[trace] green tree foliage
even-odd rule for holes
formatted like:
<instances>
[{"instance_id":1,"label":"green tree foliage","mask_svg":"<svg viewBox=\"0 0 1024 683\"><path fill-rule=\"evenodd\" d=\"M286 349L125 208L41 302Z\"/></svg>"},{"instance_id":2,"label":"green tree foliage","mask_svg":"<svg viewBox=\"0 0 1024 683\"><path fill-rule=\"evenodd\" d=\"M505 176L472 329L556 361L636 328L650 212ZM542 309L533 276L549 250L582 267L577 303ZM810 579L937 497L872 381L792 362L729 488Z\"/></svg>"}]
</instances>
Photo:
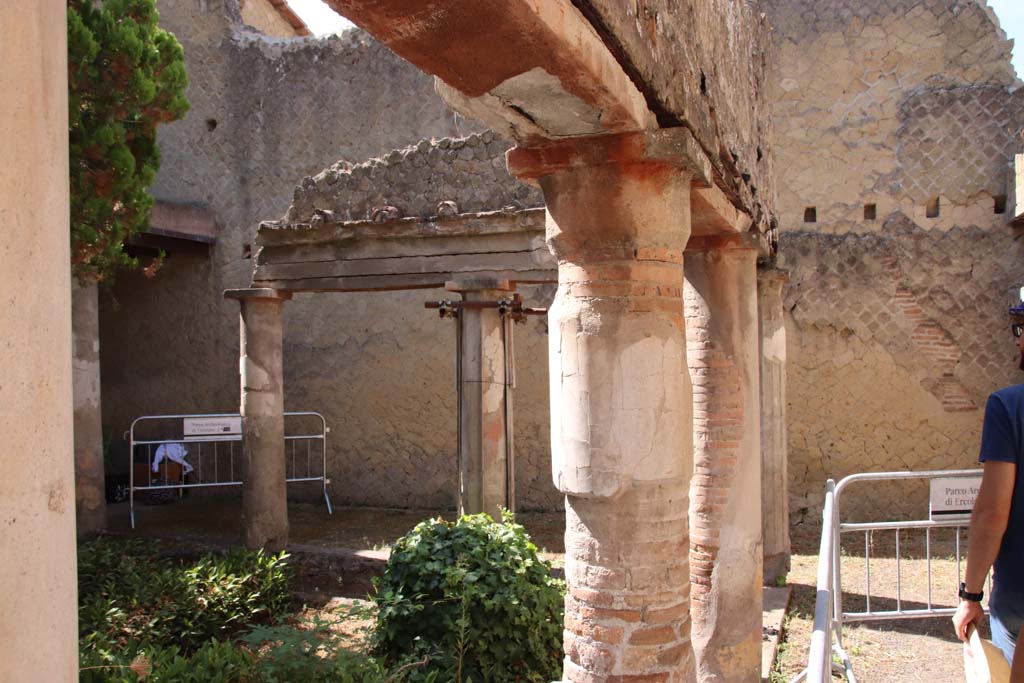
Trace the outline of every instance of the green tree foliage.
<instances>
[{"instance_id":1,"label":"green tree foliage","mask_svg":"<svg viewBox=\"0 0 1024 683\"><path fill-rule=\"evenodd\" d=\"M155 136L158 124L182 118L189 108L184 93L187 82L182 48L174 36L157 26L158 16L154 0L68 0L68 52L71 220L71 251L73 272L84 282L99 282L111 276L118 267L138 265L122 249L124 241L147 226L153 201L147 190L154 180L161 159Z\"/></svg>"}]
</instances>

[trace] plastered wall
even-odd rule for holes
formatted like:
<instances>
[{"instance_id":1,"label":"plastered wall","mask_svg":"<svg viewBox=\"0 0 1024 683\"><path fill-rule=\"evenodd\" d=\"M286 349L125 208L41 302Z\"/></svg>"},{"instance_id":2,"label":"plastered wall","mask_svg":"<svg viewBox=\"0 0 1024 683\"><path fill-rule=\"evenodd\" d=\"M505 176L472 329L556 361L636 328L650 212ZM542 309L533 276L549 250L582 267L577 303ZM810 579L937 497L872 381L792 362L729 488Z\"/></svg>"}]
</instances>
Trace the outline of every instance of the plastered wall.
<instances>
[{"instance_id":1,"label":"plastered wall","mask_svg":"<svg viewBox=\"0 0 1024 683\"><path fill-rule=\"evenodd\" d=\"M1011 156L1021 147L1021 97L1010 62L1010 45L983 0L872 1L850 0L774 0L766 5L774 28L775 58L769 79L776 112L774 146L782 232L779 261L793 276L784 291L789 359L787 395L791 507L794 519L815 522L827 478L865 471L974 467L985 398L995 388L1020 381L1005 315L1011 289L1024 283L1024 265L1018 233L1007 224L1012 208L997 214L1009 193ZM849 507L861 514L926 513L926 491L882 486Z\"/></svg>"},{"instance_id":2,"label":"plastered wall","mask_svg":"<svg viewBox=\"0 0 1024 683\"><path fill-rule=\"evenodd\" d=\"M296 181L342 159L358 162L424 139L464 135L478 128L447 110L433 91L433 82L359 31L328 39L271 39L243 29L238 4L232 0L160 0L161 25L175 33L184 46L191 110L185 120L161 128L162 168L152 191L158 200L207 206L217 215L218 241L208 255L172 250L156 278L149 280L137 272L122 272L115 287L100 293L103 429L113 435L117 467L127 468L127 444L121 437L136 416L157 414L235 411L239 404L239 304L222 299L222 290L249 286L253 262L244 256L259 221L283 216L291 202ZM376 374L375 368L414 368L419 361L422 371L397 373L397 382L386 385L392 395L408 393L407 388L423 381L449 386L433 369L452 366L447 347L435 339L416 340L399 318L421 316L426 326L434 324L420 302L410 313L409 296L379 295L372 306L336 307L298 300L286 305L286 314L302 323L289 327L285 357L288 409L331 410L342 397L388 381L393 376ZM385 431L409 420L409 414L400 414L393 425L385 414L363 414L334 426L334 444L358 443L358 457L369 473L388 463L391 440L415 442L419 431L432 431L427 425L399 438ZM419 499L409 493L424 487L414 481L378 501L368 494L357 502L384 505L434 504L438 497ZM337 503L351 503L352 477L335 476ZM330 358L330 352L338 343L362 352ZM317 376L315 391L297 385L310 374ZM309 326L321 331L321 338L303 334ZM342 368L345 374L325 375L325 368ZM415 446L438 458L433 445ZM426 409L410 404L417 419ZM409 355L391 356L397 346Z\"/></svg>"},{"instance_id":3,"label":"plastered wall","mask_svg":"<svg viewBox=\"0 0 1024 683\"><path fill-rule=\"evenodd\" d=\"M320 404L335 434L328 465L338 494L351 504L438 507L453 507L457 494L457 410L454 367L456 343L454 322L424 308L424 302L458 297L441 289L395 293L300 294L285 307L287 345L285 367L287 397L294 405ZM453 202L462 213L543 206L539 190L509 177L503 157L510 144L489 132L464 138L426 141L359 164L337 163L298 184L284 222L308 222L315 210L331 212L337 221L364 220L379 206L395 207L402 216L434 217L441 202ZM551 481L549 434L546 319L533 317L514 328L517 385L513 395L518 507L522 509L553 509L562 503ZM555 287L524 286L521 291L529 306L549 305Z\"/></svg>"},{"instance_id":4,"label":"plastered wall","mask_svg":"<svg viewBox=\"0 0 1024 683\"><path fill-rule=\"evenodd\" d=\"M461 211L536 205L537 191L512 181L504 170L503 154L508 144L489 135L460 140L480 127L450 112L434 93L432 81L357 30L330 39L272 39L242 29L238 6L231 0L160 0L161 22L183 42L190 79L188 118L161 129L162 167L152 193L160 200L205 205L215 212L220 233L209 255L172 252L154 279L125 271L112 290L101 293L103 420L122 468L127 464L127 444L120 438L135 417L152 414L235 411L238 407L238 305L221 297L224 289L249 286L253 262L243 257L259 222L280 218L308 184L344 176L338 188L352 203L346 211L357 218L379 203L400 207L406 215L431 215L441 200L457 200ZM299 295L285 305L285 378L287 410L322 410L332 430L328 466L334 503L410 507L454 507L457 486L453 326L422 307L424 302L452 296L439 290L402 293ZM533 319L516 330L520 385L515 397L519 500L521 508L556 507L561 503L550 482L547 405L546 342L542 323ZM536 289L527 298L540 306L554 294Z\"/></svg>"}]
</instances>

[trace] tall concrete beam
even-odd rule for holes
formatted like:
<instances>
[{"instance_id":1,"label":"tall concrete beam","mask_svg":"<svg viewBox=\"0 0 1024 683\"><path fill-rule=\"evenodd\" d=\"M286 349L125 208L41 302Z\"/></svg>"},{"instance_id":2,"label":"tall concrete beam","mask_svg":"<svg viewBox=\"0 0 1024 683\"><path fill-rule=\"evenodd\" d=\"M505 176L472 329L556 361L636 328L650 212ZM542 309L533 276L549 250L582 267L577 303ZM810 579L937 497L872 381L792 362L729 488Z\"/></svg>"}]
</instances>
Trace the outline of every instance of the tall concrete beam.
<instances>
[{"instance_id":1,"label":"tall concrete beam","mask_svg":"<svg viewBox=\"0 0 1024 683\"><path fill-rule=\"evenodd\" d=\"M686 249L686 285L687 353L694 394L694 474L690 492L690 564L691 568L693 637L699 682L706 683L753 683L760 682L762 585L760 407L756 262L759 244L749 236L693 238Z\"/></svg>"},{"instance_id":2,"label":"tall concrete beam","mask_svg":"<svg viewBox=\"0 0 1024 683\"><path fill-rule=\"evenodd\" d=\"M74 425L75 496L76 500L77 528L79 536L87 536L102 531L106 524L105 473L101 411L98 289L96 285L74 282L72 292Z\"/></svg>"},{"instance_id":3,"label":"tall concrete beam","mask_svg":"<svg viewBox=\"0 0 1024 683\"><path fill-rule=\"evenodd\" d=\"M447 283L446 289L462 294L464 306L458 310L459 358L458 378L460 399L459 410L459 513L463 515L484 512L500 520L502 507L514 511L514 477L511 470L509 428L510 407L507 393L506 334L506 320L496 307L473 306L477 304L495 303L507 297L515 288L507 281L485 280L464 280Z\"/></svg>"},{"instance_id":4,"label":"tall concrete beam","mask_svg":"<svg viewBox=\"0 0 1024 683\"><path fill-rule=\"evenodd\" d=\"M559 287L549 313L553 482L566 496L566 542L565 681L595 683L626 681L692 682L695 678L689 619L688 492L692 469L692 395L686 360L686 337L682 304L682 254L690 232L690 190L694 173L688 154L689 132L681 129L641 137L592 138L509 151L509 169L520 177L539 179L548 209L547 242L558 259Z\"/></svg>"},{"instance_id":5,"label":"tall concrete beam","mask_svg":"<svg viewBox=\"0 0 1024 683\"><path fill-rule=\"evenodd\" d=\"M657 126L644 98L592 26L569 0L332 0L326 0L331 7L373 35L393 51L442 82L438 90L456 109L519 141L649 129Z\"/></svg>"},{"instance_id":6,"label":"tall concrete beam","mask_svg":"<svg viewBox=\"0 0 1024 683\"><path fill-rule=\"evenodd\" d=\"M66 6L64 0L0 3L0 94L0 137L3 141L3 163L0 167L0 264L0 329L4 347L0 357L0 430L4 452L0 491L0 623L0 681L72 681L78 679L77 610L72 413L71 290L69 232Z\"/></svg>"},{"instance_id":7,"label":"tall concrete beam","mask_svg":"<svg viewBox=\"0 0 1024 683\"><path fill-rule=\"evenodd\" d=\"M789 277L786 271L769 267L758 269L758 298L760 341L762 488L762 515L764 555L763 581L770 586L786 576L790 569L791 550L789 530L788 477L788 455L786 425L786 374L787 352L782 290Z\"/></svg>"},{"instance_id":8,"label":"tall concrete beam","mask_svg":"<svg viewBox=\"0 0 1024 683\"><path fill-rule=\"evenodd\" d=\"M284 432L283 339L282 306L292 295L269 289L238 289L225 292L226 297L238 300L241 306L240 323L240 353L241 409L243 437L243 490L242 535L245 546L251 549L282 550L287 543L289 526L288 521Z\"/></svg>"}]
</instances>

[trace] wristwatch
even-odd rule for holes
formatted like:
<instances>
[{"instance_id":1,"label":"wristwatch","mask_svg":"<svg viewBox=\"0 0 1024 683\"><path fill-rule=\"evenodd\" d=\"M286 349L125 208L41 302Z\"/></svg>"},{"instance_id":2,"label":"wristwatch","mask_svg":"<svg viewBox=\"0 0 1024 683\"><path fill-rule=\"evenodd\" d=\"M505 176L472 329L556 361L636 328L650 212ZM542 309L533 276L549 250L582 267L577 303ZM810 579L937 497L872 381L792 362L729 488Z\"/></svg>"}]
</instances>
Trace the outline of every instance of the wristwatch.
<instances>
[{"instance_id":1,"label":"wristwatch","mask_svg":"<svg viewBox=\"0 0 1024 683\"><path fill-rule=\"evenodd\" d=\"M973 593L967 591L965 582L961 582L959 588L958 596L961 599L980 603L984 597L984 591Z\"/></svg>"}]
</instances>

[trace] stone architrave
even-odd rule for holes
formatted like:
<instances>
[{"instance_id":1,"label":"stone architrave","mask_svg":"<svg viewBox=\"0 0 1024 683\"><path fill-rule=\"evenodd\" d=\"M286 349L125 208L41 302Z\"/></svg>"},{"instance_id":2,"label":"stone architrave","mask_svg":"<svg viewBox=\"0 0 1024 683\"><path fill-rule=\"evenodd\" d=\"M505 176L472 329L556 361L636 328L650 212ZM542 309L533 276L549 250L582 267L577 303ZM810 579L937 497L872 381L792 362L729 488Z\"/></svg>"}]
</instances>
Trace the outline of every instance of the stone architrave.
<instances>
[{"instance_id":1,"label":"stone architrave","mask_svg":"<svg viewBox=\"0 0 1024 683\"><path fill-rule=\"evenodd\" d=\"M760 335L761 427L762 476L763 580L766 585L772 585L785 578L790 569L791 549L789 531L789 517L786 418L786 335L783 309L782 288L789 279L788 272L768 267L758 269L758 300Z\"/></svg>"},{"instance_id":2,"label":"stone architrave","mask_svg":"<svg viewBox=\"0 0 1024 683\"><path fill-rule=\"evenodd\" d=\"M0 432L3 452L0 502L0 681L71 681L78 680L74 463L68 170L67 33L65 0L34 0L30 2L0 2L0 94L0 137L3 141L3 163L0 167L0 287L0 339Z\"/></svg>"},{"instance_id":3,"label":"stone architrave","mask_svg":"<svg viewBox=\"0 0 1024 683\"><path fill-rule=\"evenodd\" d=\"M754 683L760 681L762 583L760 409L756 259L759 255L755 241L747 234L724 237L694 238L686 250L686 287L687 353L694 394L694 474L690 492L690 557L692 596L693 641L699 682Z\"/></svg>"},{"instance_id":4,"label":"stone architrave","mask_svg":"<svg viewBox=\"0 0 1024 683\"><path fill-rule=\"evenodd\" d=\"M539 179L548 208L547 242L558 259L559 287L549 314L553 477L557 488L566 495L566 596L564 680L573 682L652 681L675 683L695 680L689 620L688 492L692 469L692 395L686 360L686 338L682 304L683 250L690 233L690 192L696 153L686 129L549 143L539 148L513 149L508 156L510 170L519 177Z\"/></svg>"},{"instance_id":5,"label":"stone architrave","mask_svg":"<svg viewBox=\"0 0 1024 683\"><path fill-rule=\"evenodd\" d=\"M224 296L238 300L241 306L240 345L241 406L243 441L243 494L242 533L244 545L251 549L282 550L288 542L288 527L284 427L283 362L283 334L282 305L291 295L275 289L254 289L227 290Z\"/></svg>"},{"instance_id":6,"label":"stone architrave","mask_svg":"<svg viewBox=\"0 0 1024 683\"><path fill-rule=\"evenodd\" d=\"M106 522L105 470L101 413L99 338L99 315L97 285L72 282L73 385L75 486L77 531L79 536L87 536L103 531Z\"/></svg>"},{"instance_id":7,"label":"stone architrave","mask_svg":"<svg viewBox=\"0 0 1024 683\"><path fill-rule=\"evenodd\" d=\"M505 320L497 307L476 307L474 303L497 302L507 297L516 288L507 281L489 280L463 280L446 283L446 290L460 293L466 305L459 309L459 360L458 377L460 401L459 410L459 515L487 512L493 519L501 519L501 508L514 509L514 484L509 461L509 436L507 393Z\"/></svg>"}]
</instances>

